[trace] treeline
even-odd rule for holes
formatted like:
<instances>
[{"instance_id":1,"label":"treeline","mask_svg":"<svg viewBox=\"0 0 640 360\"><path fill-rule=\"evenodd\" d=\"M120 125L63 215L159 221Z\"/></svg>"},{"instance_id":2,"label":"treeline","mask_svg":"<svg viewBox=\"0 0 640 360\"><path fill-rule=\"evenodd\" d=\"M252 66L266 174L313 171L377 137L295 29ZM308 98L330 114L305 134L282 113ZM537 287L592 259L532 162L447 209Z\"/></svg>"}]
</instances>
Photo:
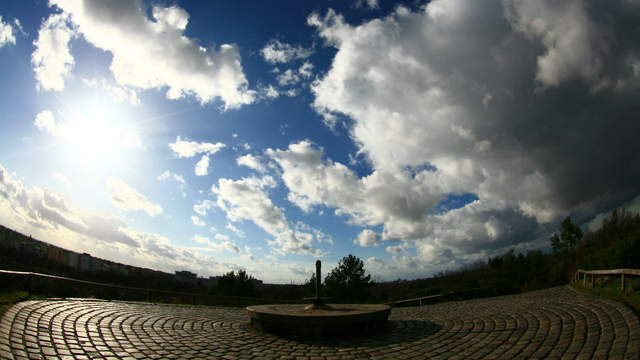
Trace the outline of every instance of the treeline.
<instances>
[{"instance_id":1,"label":"treeline","mask_svg":"<svg viewBox=\"0 0 640 360\"><path fill-rule=\"evenodd\" d=\"M375 284L372 288L371 300L379 302L445 293L449 293L449 298L460 299L511 294L567 284L577 269L593 270L600 269L631 268L640 268L640 214L621 210L617 210L604 219L599 230L585 233L568 218L562 222L559 231L550 237L551 252L535 250L524 253L515 253L513 249L501 255L456 271L440 273L432 278Z\"/></svg>"}]
</instances>

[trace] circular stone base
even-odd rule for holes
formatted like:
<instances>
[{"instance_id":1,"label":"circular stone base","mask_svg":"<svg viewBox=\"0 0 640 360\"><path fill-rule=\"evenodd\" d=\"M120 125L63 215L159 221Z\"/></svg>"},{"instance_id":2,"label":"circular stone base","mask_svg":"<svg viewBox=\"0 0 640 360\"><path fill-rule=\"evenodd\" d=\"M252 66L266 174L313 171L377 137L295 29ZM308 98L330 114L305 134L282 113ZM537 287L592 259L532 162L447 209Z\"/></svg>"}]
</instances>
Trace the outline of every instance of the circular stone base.
<instances>
[{"instance_id":1,"label":"circular stone base","mask_svg":"<svg viewBox=\"0 0 640 360\"><path fill-rule=\"evenodd\" d=\"M318 340L328 338L368 334L385 330L390 310L389 305L367 304L327 304L330 309L305 309L306 305L298 304L275 304L273 305L262 305L250 306L246 308L252 327L261 331L285 335L290 335L302 338Z\"/></svg>"}]
</instances>

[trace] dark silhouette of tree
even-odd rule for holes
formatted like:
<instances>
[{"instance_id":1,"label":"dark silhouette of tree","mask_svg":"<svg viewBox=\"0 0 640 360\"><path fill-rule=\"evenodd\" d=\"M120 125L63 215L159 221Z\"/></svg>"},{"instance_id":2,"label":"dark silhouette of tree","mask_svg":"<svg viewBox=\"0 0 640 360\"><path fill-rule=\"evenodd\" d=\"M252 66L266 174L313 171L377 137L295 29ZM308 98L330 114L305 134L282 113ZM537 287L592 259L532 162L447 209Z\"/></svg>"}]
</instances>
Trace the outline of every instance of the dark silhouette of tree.
<instances>
[{"instance_id":1,"label":"dark silhouette of tree","mask_svg":"<svg viewBox=\"0 0 640 360\"><path fill-rule=\"evenodd\" d=\"M216 293L220 295L233 296L256 296L256 279L249 275L243 270L239 270L237 274L233 271L226 273L219 278L216 289Z\"/></svg>"},{"instance_id":2,"label":"dark silhouette of tree","mask_svg":"<svg viewBox=\"0 0 640 360\"><path fill-rule=\"evenodd\" d=\"M583 233L581 229L577 225L573 224L570 217L567 217L562 221L561 226L560 233L553 234L550 240L553 253L558 254L567 255L573 252L574 249L578 242L582 239Z\"/></svg>"},{"instance_id":3,"label":"dark silhouette of tree","mask_svg":"<svg viewBox=\"0 0 640 360\"><path fill-rule=\"evenodd\" d=\"M338 302L351 301L363 302L368 300L370 296L373 283L370 275L365 275L364 262L355 256L350 254L339 262L338 266L329 273L325 279L324 294L329 297L334 301Z\"/></svg>"}]
</instances>

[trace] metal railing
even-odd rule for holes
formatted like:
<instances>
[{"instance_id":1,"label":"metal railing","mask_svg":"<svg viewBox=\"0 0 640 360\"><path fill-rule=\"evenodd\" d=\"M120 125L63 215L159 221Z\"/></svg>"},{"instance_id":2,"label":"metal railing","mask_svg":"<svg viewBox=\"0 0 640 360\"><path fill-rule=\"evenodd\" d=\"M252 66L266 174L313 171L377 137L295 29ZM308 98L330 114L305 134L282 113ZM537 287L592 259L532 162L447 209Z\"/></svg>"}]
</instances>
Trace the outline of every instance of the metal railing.
<instances>
[{"instance_id":1,"label":"metal railing","mask_svg":"<svg viewBox=\"0 0 640 360\"><path fill-rule=\"evenodd\" d=\"M103 288L136 292L142 295L142 300L150 302L162 295L175 296L188 299L191 304L195 305L199 303L204 303L214 305L231 305L238 306L262 304L274 302L273 299L256 298L252 297L230 296L213 295L198 293L183 292L148 288L143 288L103 283L47 274L28 272L0 270L0 277L17 277L26 280L26 290L29 298L33 294L37 287L34 283L37 280L41 280L53 282L60 281L73 284L92 286ZM279 302L293 302L287 301L279 300Z\"/></svg>"},{"instance_id":2,"label":"metal railing","mask_svg":"<svg viewBox=\"0 0 640 360\"><path fill-rule=\"evenodd\" d=\"M436 299L443 296L448 294L435 294L437 295L433 295L421 297L399 300L383 303L386 305L388 305L392 307L401 304L407 304L405 303L415 302L419 304L419 306L422 306L424 301L427 300L431 300Z\"/></svg>"},{"instance_id":3,"label":"metal railing","mask_svg":"<svg viewBox=\"0 0 640 360\"><path fill-rule=\"evenodd\" d=\"M595 276L602 275L621 275L621 291L625 291L625 275L640 276L640 269L628 269L622 268L624 269L593 270L586 270L578 269L575 273L573 278L574 282L580 282L580 274L582 274L582 278L583 286L587 287L587 278L590 274L591 280L591 287L595 287Z\"/></svg>"}]
</instances>

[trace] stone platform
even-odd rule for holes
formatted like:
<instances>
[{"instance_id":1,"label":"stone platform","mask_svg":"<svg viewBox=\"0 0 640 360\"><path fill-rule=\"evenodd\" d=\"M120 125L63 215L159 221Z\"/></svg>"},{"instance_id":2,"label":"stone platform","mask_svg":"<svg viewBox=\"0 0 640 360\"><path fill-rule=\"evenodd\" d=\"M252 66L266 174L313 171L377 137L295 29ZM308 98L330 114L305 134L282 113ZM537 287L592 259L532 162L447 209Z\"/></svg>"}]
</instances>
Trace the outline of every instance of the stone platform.
<instances>
[{"instance_id":1,"label":"stone platform","mask_svg":"<svg viewBox=\"0 0 640 360\"><path fill-rule=\"evenodd\" d=\"M0 321L0 359L326 359L638 359L640 355L640 323L637 316L622 304L577 293L564 286L524 294L459 302L450 302L420 307L396 308L391 310L389 331L382 334L327 341L299 341L258 332L251 329L244 309L213 307L176 306L87 300L50 301L26 301L13 306Z\"/></svg>"},{"instance_id":2,"label":"stone platform","mask_svg":"<svg viewBox=\"0 0 640 360\"><path fill-rule=\"evenodd\" d=\"M292 304L275 304L273 305L262 305L250 306L246 308L250 324L254 328L264 332L280 334L296 338L317 340L362 335L366 335L383 332L387 327L387 322L391 309L388 305L368 304L325 304L326 308L316 309L307 309L308 305Z\"/></svg>"}]
</instances>

